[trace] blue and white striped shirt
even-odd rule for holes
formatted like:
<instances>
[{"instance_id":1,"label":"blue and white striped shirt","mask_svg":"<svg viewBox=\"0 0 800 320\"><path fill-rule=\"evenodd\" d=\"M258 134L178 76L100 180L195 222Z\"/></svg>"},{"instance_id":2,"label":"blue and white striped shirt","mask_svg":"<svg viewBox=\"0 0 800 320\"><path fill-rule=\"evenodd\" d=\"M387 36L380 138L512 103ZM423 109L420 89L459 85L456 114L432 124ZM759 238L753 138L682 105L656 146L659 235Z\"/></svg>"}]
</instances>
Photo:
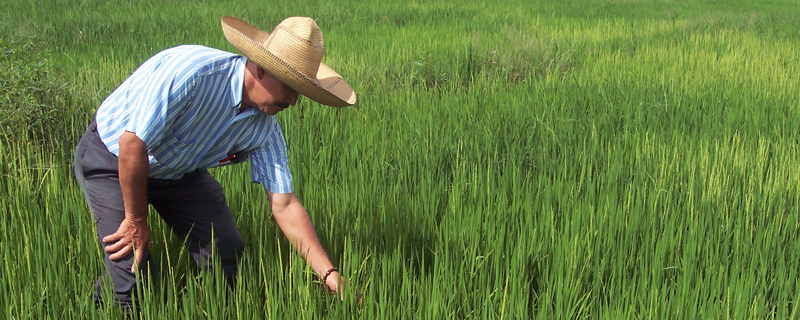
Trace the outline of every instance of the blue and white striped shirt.
<instances>
[{"instance_id":1,"label":"blue and white striped shirt","mask_svg":"<svg viewBox=\"0 0 800 320\"><path fill-rule=\"evenodd\" d=\"M99 136L112 154L119 155L119 138L125 130L134 133L147 145L150 166L149 177L160 179L178 179L185 173L220 165L219 161L234 153L248 151L251 164L251 176L253 181L261 184L270 191L277 193L293 193L284 137L275 118L252 107L239 112L241 104L246 58L235 54L197 45L184 45L162 51L146 61L112 93L108 96L97 110L96 118Z\"/></svg>"}]
</instances>

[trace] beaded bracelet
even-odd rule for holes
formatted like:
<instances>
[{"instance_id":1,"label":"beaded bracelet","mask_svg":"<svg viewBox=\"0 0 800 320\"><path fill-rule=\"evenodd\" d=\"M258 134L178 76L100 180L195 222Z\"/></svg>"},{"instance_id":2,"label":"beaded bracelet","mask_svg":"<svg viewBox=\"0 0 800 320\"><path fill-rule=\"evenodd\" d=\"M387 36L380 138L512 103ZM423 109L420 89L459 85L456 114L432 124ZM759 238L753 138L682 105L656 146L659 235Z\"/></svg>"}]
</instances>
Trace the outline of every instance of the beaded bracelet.
<instances>
[{"instance_id":1,"label":"beaded bracelet","mask_svg":"<svg viewBox=\"0 0 800 320\"><path fill-rule=\"evenodd\" d=\"M329 269L328 269L324 276L320 279L322 279L322 283L327 283L326 281L328 276L333 272L336 271L336 272L340 271L337 269L339 268L333 267Z\"/></svg>"}]
</instances>

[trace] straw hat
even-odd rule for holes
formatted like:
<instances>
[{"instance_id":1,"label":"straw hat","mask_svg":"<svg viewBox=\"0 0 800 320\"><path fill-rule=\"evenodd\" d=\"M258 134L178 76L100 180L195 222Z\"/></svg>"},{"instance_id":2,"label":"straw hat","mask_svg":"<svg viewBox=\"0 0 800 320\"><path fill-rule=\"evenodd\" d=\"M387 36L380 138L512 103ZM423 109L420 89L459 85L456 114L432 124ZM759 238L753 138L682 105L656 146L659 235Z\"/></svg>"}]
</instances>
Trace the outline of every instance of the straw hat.
<instances>
[{"instance_id":1,"label":"straw hat","mask_svg":"<svg viewBox=\"0 0 800 320\"><path fill-rule=\"evenodd\" d=\"M348 83L337 73L321 62L324 52L324 42L321 30L313 19L305 17L291 17L284 20L275 28L271 34L266 33L236 18L225 16L221 21L223 31L227 40L244 55L300 94L320 103L332 106L341 107L352 105L356 102L356 95Z\"/></svg>"}]
</instances>

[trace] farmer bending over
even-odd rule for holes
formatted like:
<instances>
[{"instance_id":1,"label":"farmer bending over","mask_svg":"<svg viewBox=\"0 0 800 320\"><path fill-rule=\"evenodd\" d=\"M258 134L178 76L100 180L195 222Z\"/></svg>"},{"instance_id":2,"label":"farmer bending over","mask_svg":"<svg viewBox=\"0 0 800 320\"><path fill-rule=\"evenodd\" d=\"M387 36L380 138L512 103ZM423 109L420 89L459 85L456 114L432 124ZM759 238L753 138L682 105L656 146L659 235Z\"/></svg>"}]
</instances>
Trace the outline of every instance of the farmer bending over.
<instances>
[{"instance_id":1,"label":"farmer bending over","mask_svg":"<svg viewBox=\"0 0 800 320\"><path fill-rule=\"evenodd\" d=\"M187 239L188 251L201 269L212 267L212 252L219 257L223 273L230 281L236 273L238 258L245 245L224 197L220 183L207 172L207 168L250 160L252 181L263 185L277 224L331 291L337 292L340 277L318 240L307 212L294 194L284 138L274 115L296 103L300 94L323 104L340 107L355 104L356 96L349 84L339 75L321 62L324 49L322 32L311 18L292 17L282 21L270 35L236 18L224 17L221 22L226 39L244 55L242 56L202 46L184 45L162 51L145 62L104 101L77 146L75 156L75 173L95 220L98 237L104 248L107 274L97 279L95 300L102 305L100 290L104 281L113 281L117 301L125 307L134 303L135 270L146 271L152 236L147 223L148 204L152 205L178 238Z\"/></svg>"}]
</instances>

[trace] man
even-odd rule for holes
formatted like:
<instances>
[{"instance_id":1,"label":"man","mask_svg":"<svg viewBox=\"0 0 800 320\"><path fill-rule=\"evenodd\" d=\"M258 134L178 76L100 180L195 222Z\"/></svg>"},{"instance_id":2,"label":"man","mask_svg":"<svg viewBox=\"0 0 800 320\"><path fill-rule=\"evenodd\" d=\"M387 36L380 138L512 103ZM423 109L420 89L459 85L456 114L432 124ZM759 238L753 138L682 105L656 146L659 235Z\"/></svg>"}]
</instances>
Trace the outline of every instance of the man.
<instances>
[{"instance_id":1,"label":"man","mask_svg":"<svg viewBox=\"0 0 800 320\"><path fill-rule=\"evenodd\" d=\"M226 37L244 56L200 46L181 46L165 50L148 59L100 105L95 118L79 142L75 156L75 174L96 221L98 237L104 248L107 273L98 279L95 300L102 304L100 290L104 281L113 281L117 302L128 307L135 301L136 272L146 271L152 237L147 221L149 203L179 238L186 239L188 250L201 269L213 266L212 252L219 258L223 272L230 280L235 274L239 256L245 245L226 202L219 182L207 172L206 168L250 160L253 181L264 186L277 224L331 291L338 292L340 277L320 243L307 213L294 194L283 135L274 115L297 102L300 94L323 104L340 107L355 104L355 93L343 78L321 62L324 50L323 34L311 18L292 17L282 21L270 35L236 18L224 17L221 22Z\"/></svg>"}]
</instances>

